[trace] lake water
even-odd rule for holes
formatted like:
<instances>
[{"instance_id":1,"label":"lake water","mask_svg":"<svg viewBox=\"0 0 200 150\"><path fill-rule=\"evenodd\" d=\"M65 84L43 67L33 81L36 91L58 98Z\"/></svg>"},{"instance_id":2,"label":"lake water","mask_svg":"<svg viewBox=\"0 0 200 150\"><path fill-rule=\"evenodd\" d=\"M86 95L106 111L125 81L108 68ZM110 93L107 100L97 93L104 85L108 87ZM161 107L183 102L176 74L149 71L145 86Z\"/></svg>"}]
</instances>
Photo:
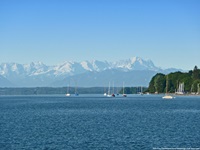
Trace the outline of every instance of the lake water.
<instances>
[{"instance_id":1,"label":"lake water","mask_svg":"<svg viewBox=\"0 0 200 150\"><path fill-rule=\"evenodd\" d=\"M111 98L104 97L101 95L84 95L68 97L59 96L0 96L0 150L22 149L33 150L76 149L84 150L103 149L135 149L137 150L163 148L200 148L200 97L196 96L192 97L187 96L177 97L172 100L163 100L161 95L156 96L148 95L129 95L125 98L121 97Z\"/></svg>"}]
</instances>

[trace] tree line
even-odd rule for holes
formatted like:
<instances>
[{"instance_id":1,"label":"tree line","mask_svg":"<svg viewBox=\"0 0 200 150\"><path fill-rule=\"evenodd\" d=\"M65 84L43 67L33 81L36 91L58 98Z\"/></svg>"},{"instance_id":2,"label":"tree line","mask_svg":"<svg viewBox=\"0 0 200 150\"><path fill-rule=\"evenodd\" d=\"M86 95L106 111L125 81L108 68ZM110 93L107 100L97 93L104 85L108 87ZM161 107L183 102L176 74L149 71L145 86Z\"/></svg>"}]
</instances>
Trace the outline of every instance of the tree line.
<instances>
[{"instance_id":1,"label":"tree line","mask_svg":"<svg viewBox=\"0 0 200 150\"><path fill-rule=\"evenodd\" d=\"M194 69L187 72L177 72L171 73L166 75L161 73L158 73L154 76L153 77L150 82L147 91L151 93L165 93L166 89L169 93L175 93L178 89L180 85L180 84L184 84L184 92L187 93L198 93L199 95L200 81L200 68L199 70L197 66L195 66ZM167 85L169 86L166 86Z\"/></svg>"},{"instance_id":2,"label":"tree line","mask_svg":"<svg viewBox=\"0 0 200 150\"><path fill-rule=\"evenodd\" d=\"M67 93L68 89L68 87L32 87L28 88L0 88L0 95L40 95L57 94L63 94L63 95ZM102 94L104 90L104 88L102 87L93 87L89 88L78 87L77 89L74 87L70 87L69 92L69 93L74 94L75 94L76 89L78 93L81 94Z\"/></svg>"}]
</instances>

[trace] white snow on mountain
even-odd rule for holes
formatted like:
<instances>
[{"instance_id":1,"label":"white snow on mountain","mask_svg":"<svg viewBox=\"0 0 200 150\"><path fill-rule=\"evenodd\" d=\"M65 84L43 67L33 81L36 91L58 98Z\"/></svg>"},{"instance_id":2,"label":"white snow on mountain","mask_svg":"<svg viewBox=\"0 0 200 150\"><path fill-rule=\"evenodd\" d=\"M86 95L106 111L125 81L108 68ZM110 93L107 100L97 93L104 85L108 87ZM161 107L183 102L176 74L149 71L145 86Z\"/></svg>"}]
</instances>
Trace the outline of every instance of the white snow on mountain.
<instances>
[{"instance_id":1,"label":"white snow on mountain","mask_svg":"<svg viewBox=\"0 0 200 150\"><path fill-rule=\"evenodd\" d=\"M73 70L72 65L75 63L73 62L68 61L70 62L65 61L67 62L65 62L61 64L59 64L53 67L51 71L55 73L52 73L56 76L64 74L70 74Z\"/></svg>"},{"instance_id":2,"label":"white snow on mountain","mask_svg":"<svg viewBox=\"0 0 200 150\"><path fill-rule=\"evenodd\" d=\"M139 57L132 57L132 58L125 60L118 61L113 63L113 67L118 68L124 69L124 71L127 70L125 71L129 70L127 71L134 70L150 70L155 71L159 70L159 68L155 66L151 60L145 60Z\"/></svg>"},{"instance_id":3,"label":"white snow on mountain","mask_svg":"<svg viewBox=\"0 0 200 150\"><path fill-rule=\"evenodd\" d=\"M47 84L51 82L63 79L67 77L82 74L88 72L101 72L107 70L113 70L111 69L127 72L137 70L162 71L160 70L163 70L155 66L151 60L145 60L139 57L132 57L132 58L124 60L122 60L114 62L100 61L96 60L88 61L77 62L71 61L66 61L62 63L53 66L49 66L44 64L41 62L33 62L29 64L8 63L4 63L0 64L0 75L1 75L16 85L22 84L23 83L26 87L26 83L28 85L36 85L34 86L40 85Z\"/></svg>"},{"instance_id":4,"label":"white snow on mountain","mask_svg":"<svg viewBox=\"0 0 200 150\"><path fill-rule=\"evenodd\" d=\"M62 63L54 66L48 66L44 64L41 62L33 62L29 64L6 63L1 64L0 67L0 75L7 77L11 75L11 74L27 76L31 76L46 75L46 74L54 76L71 75L73 75L83 73L87 71L96 71L98 72L109 69L118 69L126 71L129 70L159 70L159 68L155 66L151 60L143 60L142 58L136 57L132 57L132 58L115 62L111 62L109 63L105 61L96 61L98 60L86 61L79 62L67 61Z\"/></svg>"}]
</instances>

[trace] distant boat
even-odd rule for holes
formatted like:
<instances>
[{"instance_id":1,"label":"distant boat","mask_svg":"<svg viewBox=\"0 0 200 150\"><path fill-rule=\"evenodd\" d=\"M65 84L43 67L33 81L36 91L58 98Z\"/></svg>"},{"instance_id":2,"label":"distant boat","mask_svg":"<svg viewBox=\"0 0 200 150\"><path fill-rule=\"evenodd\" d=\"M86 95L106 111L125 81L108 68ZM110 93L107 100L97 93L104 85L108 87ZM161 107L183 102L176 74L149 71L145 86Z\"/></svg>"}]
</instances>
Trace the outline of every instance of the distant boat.
<instances>
[{"instance_id":1,"label":"distant boat","mask_svg":"<svg viewBox=\"0 0 200 150\"><path fill-rule=\"evenodd\" d=\"M112 97L115 97L115 94L112 94Z\"/></svg>"},{"instance_id":2,"label":"distant boat","mask_svg":"<svg viewBox=\"0 0 200 150\"><path fill-rule=\"evenodd\" d=\"M143 94L142 90L143 92L142 85L141 87L137 87L137 89L136 93L140 95L144 95Z\"/></svg>"},{"instance_id":3,"label":"distant boat","mask_svg":"<svg viewBox=\"0 0 200 150\"><path fill-rule=\"evenodd\" d=\"M77 91L77 82L75 82L76 86L75 87L75 96L79 96L78 92Z\"/></svg>"},{"instance_id":4,"label":"distant boat","mask_svg":"<svg viewBox=\"0 0 200 150\"><path fill-rule=\"evenodd\" d=\"M199 87L200 83L198 83L197 86L197 95L200 94L200 85Z\"/></svg>"},{"instance_id":5,"label":"distant boat","mask_svg":"<svg viewBox=\"0 0 200 150\"><path fill-rule=\"evenodd\" d=\"M166 81L166 91L165 96L161 97L164 99L173 99L174 97L168 94L168 76L167 74Z\"/></svg>"},{"instance_id":6,"label":"distant boat","mask_svg":"<svg viewBox=\"0 0 200 150\"><path fill-rule=\"evenodd\" d=\"M115 97L115 94L114 94L114 86L113 86L113 94L111 94L111 90L110 90L110 82L109 81L108 94L106 95L107 97ZM113 85L114 85L114 84Z\"/></svg>"},{"instance_id":7,"label":"distant boat","mask_svg":"<svg viewBox=\"0 0 200 150\"><path fill-rule=\"evenodd\" d=\"M68 96L72 96L71 95L70 93L68 93L64 95Z\"/></svg>"},{"instance_id":8,"label":"distant boat","mask_svg":"<svg viewBox=\"0 0 200 150\"><path fill-rule=\"evenodd\" d=\"M114 87L114 81L113 84L113 92L112 97L115 97L115 95L114 92L115 94Z\"/></svg>"},{"instance_id":9,"label":"distant boat","mask_svg":"<svg viewBox=\"0 0 200 150\"><path fill-rule=\"evenodd\" d=\"M108 93L106 96L108 97L112 97L112 95L110 93L110 83L109 81Z\"/></svg>"},{"instance_id":10,"label":"distant boat","mask_svg":"<svg viewBox=\"0 0 200 150\"><path fill-rule=\"evenodd\" d=\"M139 94L142 95L143 95L143 90L142 86L141 86Z\"/></svg>"},{"instance_id":11,"label":"distant boat","mask_svg":"<svg viewBox=\"0 0 200 150\"><path fill-rule=\"evenodd\" d=\"M184 82L182 83L180 83L177 91L175 94L179 95L183 95L185 93L184 90Z\"/></svg>"},{"instance_id":12,"label":"distant boat","mask_svg":"<svg viewBox=\"0 0 200 150\"><path fill-rule=\"evenodd\" d=\"M115 95L119 96L119 92L117 87L117 94Z\"/></svg>"},{"instance_id":13,"label":"distant boat","mask_svg":"<svg viewBox=\"0 0 200 150\"><path fill-rule=\"evenodd\" d=\"M106 90L104 86L104 96L107 96Z\"/></svg>"},{"instance_id":14,"label":"distant boat","mask_svg":"<svg viewBox=\"0 0 200 150\"><path fill-rule=\"evenodd\" d=\"M175 98L170 95L166 95L161 98L166 99L172 99Z\"/></svg>"},{"instance_id":15,"label":"distant boat","mask_svg":"<svg viewBox=\"0 0 200 150\"><path fill-rule=\"evenodd\" d=\"M126 97L128 96L124 93L124 81L123 83L123 95L121 96Z\"/></svg>"},{"instance_id":16,"label":"distant boat","mask_svg":"<svg viewBox=\"0 0 200 150\"><path fill-rule=\"evenodd\" d=\"M68 83L67 93L64 95L68 96L72 96L71 95L69 92L70 87Z\"/></svg>"},{"instance_id":17,"label":"distant boat","mask_svg":"<svg viewBox=\"0 0 200 150\"><path fill-rule=\"evenodd\" d=\"M125 94L123 94L123 97L127 97L127 95Z\"/></svg>"}]
</instances>

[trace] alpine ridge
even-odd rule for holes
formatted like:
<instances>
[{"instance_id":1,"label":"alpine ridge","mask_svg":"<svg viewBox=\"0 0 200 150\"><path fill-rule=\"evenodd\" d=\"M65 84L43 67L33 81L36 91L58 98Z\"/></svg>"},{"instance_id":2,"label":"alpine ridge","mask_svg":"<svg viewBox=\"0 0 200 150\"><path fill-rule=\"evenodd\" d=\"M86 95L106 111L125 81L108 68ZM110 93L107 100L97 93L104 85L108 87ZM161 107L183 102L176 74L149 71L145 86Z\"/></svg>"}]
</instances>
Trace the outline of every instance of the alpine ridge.
<instances>
[{"instance_id":1,"label":"alpine ridge","mask_svg":"<svg viewBox=\"0 0 200 150\"><path fill-rule=\"evenodd\" d=\"M131 73L134 80L134 72L137 72L137 81L139 85L139 82L145 80L145 83L141 82L141 85L147 85L153 75L158 72L166 72L160 68L155 66L151 60L145 60L139 57L134 57L125 60L115 61L117 62L100 61L96 60L88 61L77 62L73 61L66 61L62 63L52 66L45 65L41 62L33 62L29 64L8 63L4 63L0 64L0 74L2 77L0 80L1 84L0 85L2 87L12 86L21 87L49 86L66 86L70 80L74 80L71 84L73 85L75 81L76 81L79 86L103 86L102 82L113 81L113 79L120 81L123 75L126 80L126 76L130 78ZM146 79L142 79L138 79L138 76L144 76L140 75L145 71L147 76ZM83 79L81 78L87 75L87 80ZM4 85L2 80L3 80L8 82ZM170 69L170 71L176 70L178 69ZM78 81L80 79L86 82ZM130 84L134 85L134 81Z\"/></svg>"}]
</instances>

